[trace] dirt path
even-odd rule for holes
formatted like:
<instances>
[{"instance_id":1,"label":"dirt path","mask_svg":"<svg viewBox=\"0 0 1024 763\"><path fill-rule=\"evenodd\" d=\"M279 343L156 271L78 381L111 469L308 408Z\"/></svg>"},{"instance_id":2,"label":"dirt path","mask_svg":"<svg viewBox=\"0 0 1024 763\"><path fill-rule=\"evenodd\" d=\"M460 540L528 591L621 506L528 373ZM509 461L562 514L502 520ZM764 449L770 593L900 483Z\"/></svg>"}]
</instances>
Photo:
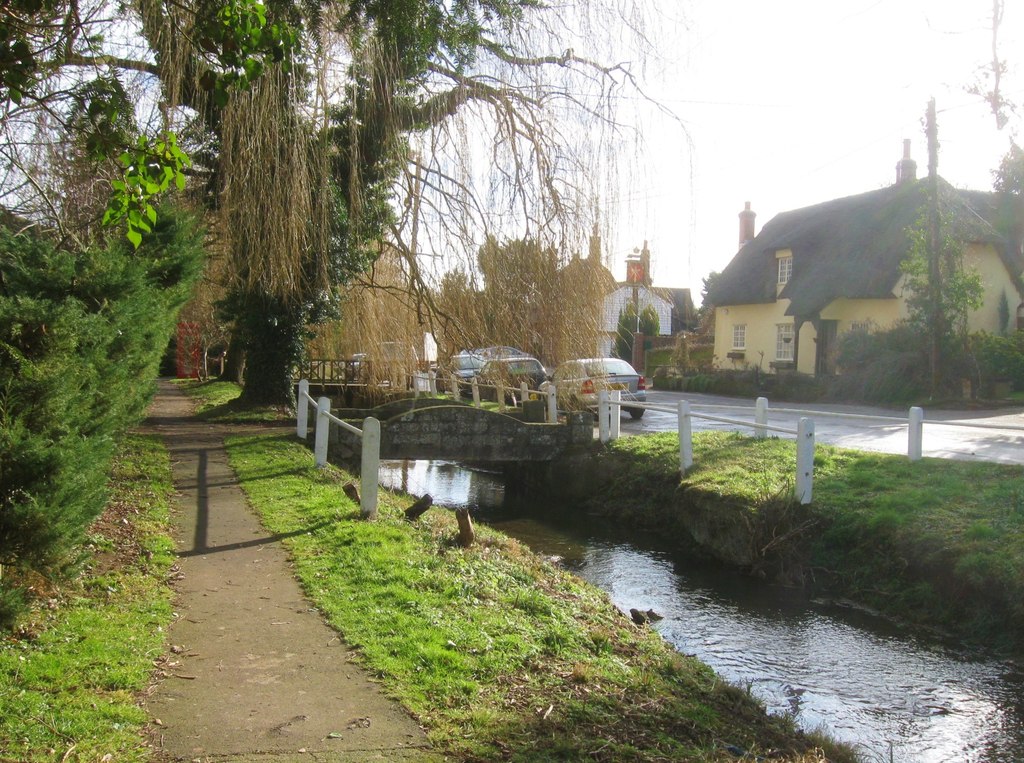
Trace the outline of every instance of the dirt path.
<instances>
[{"instance_id":1,"label":"dirt path","mask_svg":"<svg viewBox=\"0 0 1024 763\"><path fill-rule=\"evenodd\" d=\"M410 761L430 758L424 733L399 705L387 699L352 660L352 653L306 600L292 574L289 560L279 541L267 533L249 507L229 465L222 445L227 428L193 420L190 401L170 383L162 382L145 427L161 435L171 454L175 486L179 493L173 518L178 552L177 617L169 632L168 678L162 680L146 704L159 732L156 742L161 760L286 762Z\"/></svg>"}]
</instances>

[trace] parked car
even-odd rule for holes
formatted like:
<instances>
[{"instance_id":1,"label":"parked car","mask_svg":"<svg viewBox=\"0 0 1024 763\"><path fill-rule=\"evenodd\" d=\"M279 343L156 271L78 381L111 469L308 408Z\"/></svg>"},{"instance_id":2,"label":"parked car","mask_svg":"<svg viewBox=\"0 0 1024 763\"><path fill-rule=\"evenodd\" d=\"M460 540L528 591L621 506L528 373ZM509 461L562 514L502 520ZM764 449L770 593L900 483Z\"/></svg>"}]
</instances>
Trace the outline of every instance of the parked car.
<instances>
[{"instance_id":1,"label":"parked car","mask_svg":"<svg viewBox=\"0 0 1024 763\"><path fill-rule=\"evenodd\" d=\"M482 385L481 396L486 399L497 400L497 390L493 388L500 383L508 390L506 400L514 402L522 383L526 382L529 389L538 391L548 378L547 371L538 359L531 356L524 355L516 357L504 357L492 359L485 362L478 375L478 383Z\"/></svg>"},{"instance_id":2,"label":"parked car","mask_svg":"<svg viewBox=\"0 0 1024 763\"><path fill-rule=\"evenodd\" d=\"M514 347L508 346L492 346L472 350L473 354L480 356L486 360L502 358L532 357L529 353Z\"/></svg>"},{"instance_id":3,"label":"parked car","mask_svg":"<svg viewBox=\"0 0 1024 763\"><path fill-rule=\"evenodd\" d=\"M449 365L451 371L460 380L468 380L477 374L484 364L486 359L474 352L464 351L452 356Z\"/></svg>"},{"instance_id":4,"label":"parked car","mask_svg":"<svg viewBox=\"0 0 1024 763\"><path fill-rule=\"evenodd\" d=\"M572 409L595 408L598 403L598 395L601 389L620 390L624 401L646 402L646 380L627 361L616 358L592 358L568 361L559 365L552 375L550 383L556 386L559 407ZM644 416L644 409L622 406L635 420Z\"/></svg>"}]
</instances>

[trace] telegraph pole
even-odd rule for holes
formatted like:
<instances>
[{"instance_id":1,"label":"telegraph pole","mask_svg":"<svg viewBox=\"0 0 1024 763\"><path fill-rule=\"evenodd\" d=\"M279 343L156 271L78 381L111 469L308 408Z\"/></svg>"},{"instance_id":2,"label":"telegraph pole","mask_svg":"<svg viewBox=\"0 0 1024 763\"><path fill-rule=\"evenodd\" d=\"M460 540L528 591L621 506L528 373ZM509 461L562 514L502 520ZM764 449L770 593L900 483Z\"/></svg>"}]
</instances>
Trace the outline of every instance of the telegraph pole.
<instances>
[{"instance_id":1,"label":"telegraph pole","mask_svg":"<svg viewBox=\"0 0 1024 763\"><path fill-rule=\"evenodd\" d=\"M933 97L928 104L926 116L926 133L928 148L928 199L926 253L928 261L928 284L931 319L930 324L931 343L930 352L931 393L934 397L938 394L941 374L941 346L946 330L942 299L942 277L940 265L941 249L937 166L938 156L937 124L935 99Z\"/></svg>"}]
</instances>

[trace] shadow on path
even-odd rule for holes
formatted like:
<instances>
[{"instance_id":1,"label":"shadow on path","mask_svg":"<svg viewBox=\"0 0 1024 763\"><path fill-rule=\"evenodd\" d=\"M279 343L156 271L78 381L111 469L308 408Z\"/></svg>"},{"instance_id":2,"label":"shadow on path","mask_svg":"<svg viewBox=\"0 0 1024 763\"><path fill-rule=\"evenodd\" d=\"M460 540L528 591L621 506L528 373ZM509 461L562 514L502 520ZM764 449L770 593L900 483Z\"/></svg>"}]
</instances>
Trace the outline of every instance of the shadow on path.
<instances>
[{"instance_id":1,"label":"shadow on path","mask_svg":"<svg viewBox=\"0 0 1024 763\"><path fill-rule=\"evenodd\" d=\"M179 492L172 522L178 548L176 618L169 631L171 651L164 666L167 676L157 684L146 704L152 719L158 760L254 760L270 763L289 761L405 761L431 758L424 733L398 704L384 697L365 671L353 662L354 655L307 601L292 574L289 560L279 541L289 535L269 535L253 514L230 468L222 443L228 428L192 419L190 401L171 383L162 381L145 428L162 436L172 458L175 487Z\"/></svg>"}]
</instances>

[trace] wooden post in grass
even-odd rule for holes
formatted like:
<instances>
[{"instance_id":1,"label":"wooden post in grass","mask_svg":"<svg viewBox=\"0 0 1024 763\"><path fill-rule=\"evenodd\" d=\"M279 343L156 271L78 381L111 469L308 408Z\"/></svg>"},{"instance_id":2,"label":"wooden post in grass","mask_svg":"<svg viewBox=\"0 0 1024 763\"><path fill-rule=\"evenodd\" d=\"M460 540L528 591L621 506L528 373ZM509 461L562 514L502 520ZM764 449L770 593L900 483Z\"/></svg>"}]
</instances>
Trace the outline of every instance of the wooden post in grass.
<instances>
[{"instance_id":1,"label":"wooden post in grass","mask_svg":"<svg viewBox=\"0 0 1024 763\"><path fill-rule=\"evenodd\" d=\"M692 435L692 428L689 401L681 400L677 402L678 429L680 456L680 470L683 475L693 466Z\"/></svg>"},{"instance_id":2,"label":"wooden post in grass","mask_svg":"<svg viewBox=\"0 0 1024 763\"><path fill-rule=\"evenodd\" d=\"M910 461L919 461L922 457L923 431L923 409L917 406L909 408L908 425L908 453Z\"/></svg>"},{"instance_id":3,"label":"wooden post in grass","mask_svg":"<svg viewBox=\"0 0 1024 763\"><path fill-rule=\"evenodd\" d=\"M459 544L466 549L474 544L475 536L469 509L463 508L455 509L455 513L459 528Z\"/></svg>"},{"instance_id":4,"label":"wooden post in grass","mask_svg":"<svg viewBox=\"0 0 1024 763\"><path fill-rule=\"evenodd\" d=\"M410 506L404 512L406 520L410 521L414 521L419 518L422 514L432 507L432 498L428 493L418 499Z\"/></svg>"},{"instance_id":5,"label":"wooden post in grass","mask_svg":"<svg viewBox=\"0 0 1024 763\"><path fill-rule=\"evenodd\" d=\"M477 377L473 376L471 382L471 386L473 405L478 408L481 407L480 391Z\"/></svg>"},{"instance_id":6,"label":"wooden post in grass","mask_svg":"<svg viewBox=\"0 0 1024 763\"><path fill-rule=\"evenodd\" d=\"M316 468L326 466L327 460L329 430L331 422L328 417L331 409L331 402L328 397L321 396L317 402L317 411L315 433L315 442L314 451Z\"/></svg>"},{"instance_id":7,"label":"wooden post in grass","mask_svg":"<svg viewBox=\"0 0 1024 763\"><path fill-rule=\"evenodd\" d=\"M450 386L451 392L453 399L457 402L461 400L460 395L459 382L458 377L453 372L450 376Z\"/></svg>"},{"instance_id":8,"label":"wooden post in grass","mask_svg":"<svg viewBox=\"0 0 1024 763\"><path fill-rule=\"evenodd\" d=\"M377 513L379 464L380 460L381 428L380 421L373 417L369 417L363 420L362 437L361 468L360 472L361 484L361 514L363 518L371 520L376 519Z\"/></svg>"},{"instance_id":9,"label":"wooden post in grass","mask_svg":"<svg viewBox=\"0 0 1024 763\"><path fill-rule=\"evenodd\" d=\"M812 500L813 470L815 445L814 438L814 424L812 420L806 417L801 417L798 423L797 450L796 497L800 504L809 504Z\"/></svg>"},{"instance_id":10,"label":"wooden post in grass","mask_svg":"<svg viewBox=\"0 0 1024 763\"><path fill-rule=\"evenodd\" d=\"M612 390L610 393L610 399L612 404L609 405L609 422L610 430L609 435L611 440L617 440L620 435L621 418L622 410L620 403L621 401L621 390Z\"/></svg>"},{"instance_id":11,"label":"wooden post in grass","mask_svg":"<svg viewBox=\"0 0 1024 763\"><path fill-rule=\"evenodd\" d=\"M758 397L755 402L755 421L754 434L756 438L765 438L767 435L768 411L768 399L764 397Z\"/></svg>"},{"instance_id":12,"label":"wooden post in grass","mask_svg":"<svg viewBox=\"0 0 1024 763\"><path fill-rule=\"evenodd\" d=\"M606 444L610 438L609 423L609 415L608 390L600 389L598 397L598 414L599 440L601 444Z\"/></svg>"},{"instance_id":13,"label":"wooden post in grass","mask_svg":"<svg viewBox=\"0 0 1024 763\"><path fill-rule=\"evenodd\" d=\"M557 394L555 385L553 384L547 389L548 417L548 422L554 424L558 423L557 402Z\"/></svg>"},{"instance_id":14,"label":"wooden post in grass","mask_svg":"<svg viewBox=\"0 0 1024 763\"><path fill-rule=\"evenodd\" d=\"M298 385L298 392L296 404L297 416L297 436L302 439L306 439L308 431L308 401L309 381L305 379L301 379Z\"/></svg>"}]
</instances>

